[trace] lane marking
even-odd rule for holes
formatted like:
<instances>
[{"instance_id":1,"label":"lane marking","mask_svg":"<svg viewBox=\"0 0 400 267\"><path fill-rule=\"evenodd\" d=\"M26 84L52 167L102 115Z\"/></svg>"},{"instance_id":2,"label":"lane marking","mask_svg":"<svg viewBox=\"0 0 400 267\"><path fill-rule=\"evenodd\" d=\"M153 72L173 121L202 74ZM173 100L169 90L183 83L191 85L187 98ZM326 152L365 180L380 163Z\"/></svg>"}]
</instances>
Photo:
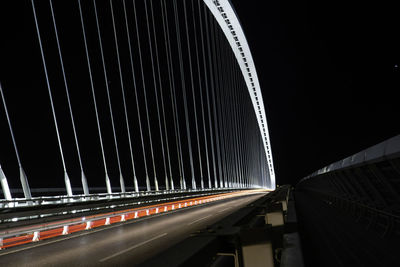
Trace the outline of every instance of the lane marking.
<instances>
[{"instance_id":1,"label":"lane marking","mask_svg":"<svg viewBox=\"0 0 400 267\"><path fill-rule=\"evenodd\" d=\"M218 213L222 213L227 210L232 208L234 207L230 207L226 208L218 212Z\"/></svg>"},{"instance_id":2,"label":"lane marking","mask_svg":"<svg viewBox=\"0 0 400 267\"><path fill-rule=\"evenodd\" d=\"M202 220L212 216L213 215L209 215L207 216L206 216L191 222L186 225L190 225Z\"/></svg>"},{"instance_id":3,"label":"lane marking","mask_svg":"<svg viewBox=\"0 0 400 267\"><path fill-rule=\"evenodd\" d=\"M0 257L11 254L43 246L50 244L59 242L75 238L80 237L98 232L108 230L125 225L128 225L141 222L148 219L164 216L180 212L207 206L211 206L219 203L213 202L208 202L210 203L205 203L201 205L187 207L184 209L172 210L165 213L161 213L150 216L146 216L138 218L135 220L131 220L126 222L122 224L118 224L105 227L101 227L100 229L93 230L89 230L86 232L78 233L80 232L74 233L66 237L55 240L50 241L44 240L38 242L46 242L44 243L38 243L37 245L33 245L14 250L8 251L0 251ZM31 244L33 243L28 243Z\"/></svg>"},{"instance_id":4,"label":"lane marking","mask_svg":"<svg viewBox=\"0 0 400 267\"><path fill-rule=\"evenodd\" d=\"M121 251L113 254L109 256L99 260L99 262L103 262L120 255L125 253L136 248L141 246L152 241L162 237L168 234L169 233L165 233L158 235L152 238L135 245Z\"/></svg>"},{"instance_id":5,"label":"lane marking","mask_svg":"<svg viewBox=\"0 0 400 267\"><path fill-rule=\"evenodd\" d=\"M31 249L63 241L96 233L97 232L109 230L118 227L125 225L128 225L141 222L142 221L153 218L167 215L202 207L215 205L222 204L217 201L212 201L200 205L187 207L183 209L174 210L163 213L156 214L152 216L147 217L147 216L142 217L135 220L130 220L122 224L118 224L94 230L92 229L82 233L75 233L66 237L55 240L50 241L44 240L38 242L47 242L45 243L39 243L35 245L32 245L18 249L9 251L3 250L2 252L0 249L0 257ZM235 202L241 199L232 199L230 200ZM14 248L9 248L12 249Z\"/></svg>"}]
</instances>

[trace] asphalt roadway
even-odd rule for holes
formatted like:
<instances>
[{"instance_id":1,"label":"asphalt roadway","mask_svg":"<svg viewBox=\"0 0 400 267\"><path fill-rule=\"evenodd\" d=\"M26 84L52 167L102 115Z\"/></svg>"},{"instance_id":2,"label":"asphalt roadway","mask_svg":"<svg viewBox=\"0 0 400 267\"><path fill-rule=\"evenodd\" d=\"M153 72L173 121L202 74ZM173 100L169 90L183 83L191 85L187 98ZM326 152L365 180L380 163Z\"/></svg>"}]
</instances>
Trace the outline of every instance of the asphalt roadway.
<instances>
[{"instance_id":1,"label":"asphalt roadway","mask_svg":"<svg viewBox=\"0 0 400 267\"><path fill-rule=\"evenodd\" d=\"M0 251L0 266L84 266L134 266L164 250L189 236L190 234L218 221L235 211L263 196L263 192L246 196L237 197L164 213L129 221L124 223L114 224L107 227L98 228L65 236Z\"/></svg>"}]
</instances>

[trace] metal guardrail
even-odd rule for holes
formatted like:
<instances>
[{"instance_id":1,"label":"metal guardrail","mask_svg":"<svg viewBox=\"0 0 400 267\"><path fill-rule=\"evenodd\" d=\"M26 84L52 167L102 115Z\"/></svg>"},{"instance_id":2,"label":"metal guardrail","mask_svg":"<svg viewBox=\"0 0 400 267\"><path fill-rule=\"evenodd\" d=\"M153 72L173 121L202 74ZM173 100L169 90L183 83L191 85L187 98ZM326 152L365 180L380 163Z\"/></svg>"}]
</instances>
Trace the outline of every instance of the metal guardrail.
<instances>
[{"instance_id":1,"label":"metal guardrail","mask_svg":"<svg viewBox=\"0 0 400 267\"><path fill-rule=\"evenodd\" d=\"M192 196L183 200L184 196L180 200L176 198L162 201L162 203L155 204L133 208L122 206L123 210L113 211L109 211L105 213L90 215L83 214L73 218L66 219L50 222L46 222L0 230L0 249L28 243L63 235L69 234L75 232L80 231L124 221L165 212L177 209L184 208L223 199L242 195L252 193L246 190L239 192L227 192L218 194L208 193L204 193L200 195ZM145 204L149 204L157 201L150 201Z\"/></svg>"},{"instance_id":2,"label":"metal guardrail","mask_svg":"<svg viewBox=\"0 0 400 267\"><path fill-rule=\"evenodd\" d=\"M391 138L357 153L342 160L340 160L322 168L303 178L300 183L305 180L316 176L330 172L336 171L342 169L353 167L387 159L395 158L400 156L400 135Z\"/></svg>"},{"instance_id":3,"label":"metal guardrail","mask_svg":"<svg viewBox=\"0 0 400 267\"><path fill-rule=\"evenodd\" d=\"M346 211L359 222L367 225L367 229L372 229L382 235L400 235L400 135L396 136L337 162L331 164L321 169L302 179L296 186L296 191L301 191L306 193L316 199L326 202L328 205L341 211Z\"/></svg>"},{"instance_id":4,"label":"metal guardrail","mask_svg":"<svg viewBox=\"0 0 400 267\"><path fill-rule=\"evenodd\" d=\"M16 207L3 210L0 214L0 233L2 228L15 227L15 225L23 225L27 223L40 221L41 222L47 222L61 218L65 219L73 217L77 217L82 216L79 214L89 214L89 215L107 211L112 212L125 208L142 206L146 204L180 200L189 198L209 196L218 194L234 192L238 190L221 190L217 191L211 191L183 192L172 194L146 195L133 197L115 198L95 201L58 203L50 205L38 206Z\"/></svg>"},{"instance_id":5,"label":"metal guardrail","mask_svg":"<svg viewBox=\"0 0 400 267\"><path fill-rule=\"evenodd\" d=\"M153 196L173 194L177 193L204 192L209 192L218 191L224 189L215 188L208 189L196 190L188 189L184 190L180 189L174 190L150 191L128 192L120 192L108 194L109 193L103 193L84 195L84 194L69 196L65 195L59 196L48 196L34 197L29 199L23 198L15 198L11 200L1 199L0 202L0 208L21 207L38 206L44 205L73 203L93 201L113 199L126 198L130 198L146 196ZM234 190L228 187L227 191ZM246 190L248 188L241 188L242 190Z\"/></svg>"}]
</instances>

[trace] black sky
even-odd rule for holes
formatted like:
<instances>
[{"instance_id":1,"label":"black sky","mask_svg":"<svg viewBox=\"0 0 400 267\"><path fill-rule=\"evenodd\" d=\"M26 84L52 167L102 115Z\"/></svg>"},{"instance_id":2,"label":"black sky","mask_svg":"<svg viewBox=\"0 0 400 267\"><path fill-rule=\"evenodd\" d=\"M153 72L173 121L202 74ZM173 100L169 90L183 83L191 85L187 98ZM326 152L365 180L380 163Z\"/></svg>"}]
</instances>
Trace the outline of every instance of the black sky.
<instances>
[{"instance_id":1,"label":"black sky","mask_svg":"<svg viewBox=\"0 0 400 267\"><path fill-rule=\"evenodd\" d=\"M329 1L306 0L298 1L291 0L251 1L232 0L246 34L256 65L266 106L277 178L279 183L294 183L311 172L400 133L399 115L400 107L398 93L400 87L400 62L399 15L393 1Z\"/></svg>"}]
</instances>

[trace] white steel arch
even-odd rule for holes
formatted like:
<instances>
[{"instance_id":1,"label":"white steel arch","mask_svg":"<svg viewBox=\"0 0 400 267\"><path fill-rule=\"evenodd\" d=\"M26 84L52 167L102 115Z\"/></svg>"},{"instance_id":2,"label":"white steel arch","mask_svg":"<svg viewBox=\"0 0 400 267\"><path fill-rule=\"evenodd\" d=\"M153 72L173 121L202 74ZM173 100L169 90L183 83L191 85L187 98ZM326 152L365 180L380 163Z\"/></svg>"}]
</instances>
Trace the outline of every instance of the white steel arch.
<instances>
[{"instance_id":1,"label":"white steel arch","mask_svg":"<svg viewBox=\"0 0 400 267\"><path fill-rule=\"evenodd\" d=\"M229 0L203 0L215 18L225 35L234 53L243 75L253 106L257 119L261 135L263 139L264 150L266 156L270 179L269 189L275 190L275 175L271 148L266 115L262 95L260 86L255 66L249 46L239 20L233 7Z\"/></svg>"}]
</instances>

